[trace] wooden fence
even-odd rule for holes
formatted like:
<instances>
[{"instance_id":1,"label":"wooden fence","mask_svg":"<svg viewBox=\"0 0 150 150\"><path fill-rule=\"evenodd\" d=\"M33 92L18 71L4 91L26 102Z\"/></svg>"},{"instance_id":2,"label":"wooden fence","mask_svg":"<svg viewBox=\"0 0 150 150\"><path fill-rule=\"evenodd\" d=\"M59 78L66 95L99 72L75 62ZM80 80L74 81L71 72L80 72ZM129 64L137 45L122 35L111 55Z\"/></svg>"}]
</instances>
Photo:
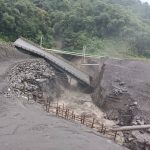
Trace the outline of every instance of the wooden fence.
<instances>
[{"instance_id":1,"label":"wooden fence","mask_svg":"<svg viewBox=\"0 0 150 150\"><path fill-rule=\"evenodd\" d=\"M81 123L81 124L86 126L90 128L96 129L96 131L109 138L115 141L116 141L117 135L118 135L118 131L112 131L103 124L99 123L99 121L95 118L90 118L85 115L78 115L73 112L75 111L72 111L63 104L64 105L54 104L55 103L51 104L49 101L49 103L45 103L45 109L46 111L55 115L58 117L65 118L63 119L75 121Z\"/></svg>"}]
</instances>

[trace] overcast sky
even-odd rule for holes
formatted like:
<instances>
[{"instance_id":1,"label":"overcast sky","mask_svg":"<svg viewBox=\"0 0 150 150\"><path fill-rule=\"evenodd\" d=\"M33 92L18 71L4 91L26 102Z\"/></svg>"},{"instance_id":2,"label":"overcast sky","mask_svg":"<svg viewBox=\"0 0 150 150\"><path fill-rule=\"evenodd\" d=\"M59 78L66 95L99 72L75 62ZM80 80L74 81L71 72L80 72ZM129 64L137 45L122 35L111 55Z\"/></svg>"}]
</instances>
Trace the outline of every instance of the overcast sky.
<instances>
[{"instance_id":1,"label":"overcast sky","mask_svg":"<svg viewBox=\"0 0 150 150\"><path fill-rule=\"evenodd\" d=\"M150 5L150 0L140 0L143 2L148 2Z\"/></svg>"}]
</instances>

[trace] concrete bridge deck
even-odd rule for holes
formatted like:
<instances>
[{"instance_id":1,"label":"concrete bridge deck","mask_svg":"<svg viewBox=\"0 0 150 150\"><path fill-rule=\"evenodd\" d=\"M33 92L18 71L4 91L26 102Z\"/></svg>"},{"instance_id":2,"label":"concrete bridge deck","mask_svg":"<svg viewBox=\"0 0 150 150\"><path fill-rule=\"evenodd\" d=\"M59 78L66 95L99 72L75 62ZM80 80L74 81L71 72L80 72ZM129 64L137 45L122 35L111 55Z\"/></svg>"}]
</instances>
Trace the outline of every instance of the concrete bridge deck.
<instances>
[{"instance_id":1,"label":"concrete bridge deck","mask_svg":"<svg viewBox=\"0 0 150 150\"><path fill-rule=\"evenodd\" d=\"M14 45L18 48L20 48L26 51L30 52L34 54L36 54L50 61L54 67L60 68L61 70L65 71L65 72L73 77L78 80L78 81L87 85L90 86L90 76L86 74L80 70L70 64L69 65L69 60L68 63L65 59L57 57L57 55L54 55L45 51L40 48L41 47L36 46L30 42L28 42L28 40L21 38L17 39L14 43Z\"/></svg>"}]
</instances>

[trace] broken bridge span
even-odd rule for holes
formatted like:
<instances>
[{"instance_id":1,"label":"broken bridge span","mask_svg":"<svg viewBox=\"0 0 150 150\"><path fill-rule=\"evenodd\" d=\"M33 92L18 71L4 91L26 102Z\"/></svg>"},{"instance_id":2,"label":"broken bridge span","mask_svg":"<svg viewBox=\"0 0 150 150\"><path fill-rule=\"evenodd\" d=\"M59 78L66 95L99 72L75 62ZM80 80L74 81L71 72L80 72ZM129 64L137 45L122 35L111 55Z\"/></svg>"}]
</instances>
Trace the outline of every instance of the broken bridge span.
<instances>
[{"instance_id":1,"label":"broken bridge span","mask_svg":"<svg viewBox=\"0 0 150 150\"><path fill-rule=\"evenodd\" d=\"M41 47L28 40L23 38L20 38L18 39L14 42L14 46L18 48L20 48L31 53L35 54L44 58L50 61L54 67L56 67L65 72L76 79L77 80L81 83L91 87L90 81L91 77L82 71L78 69L74 66L69 63L70 62L66 60L61 57L61 58L58 56L51 53L45 51L40 48Z\"/></svg>"}]
</instances>

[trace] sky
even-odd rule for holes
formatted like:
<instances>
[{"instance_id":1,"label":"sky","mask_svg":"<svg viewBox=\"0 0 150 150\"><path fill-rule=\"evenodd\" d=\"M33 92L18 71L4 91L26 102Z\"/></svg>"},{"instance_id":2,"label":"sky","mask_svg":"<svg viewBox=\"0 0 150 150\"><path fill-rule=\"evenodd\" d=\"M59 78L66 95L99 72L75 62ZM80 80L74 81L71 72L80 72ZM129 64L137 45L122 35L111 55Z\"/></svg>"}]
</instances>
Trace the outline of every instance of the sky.
<instances>
[{"instance_id":1,"label":"sky","mask_svg":"<svg viewBox=\"0 0 150 150\"><path fill-rule=\"evenodd\" d=\"M143 2L148 2L150 5L150 0L140 0Z\"/></svg>"}]
</instances>

